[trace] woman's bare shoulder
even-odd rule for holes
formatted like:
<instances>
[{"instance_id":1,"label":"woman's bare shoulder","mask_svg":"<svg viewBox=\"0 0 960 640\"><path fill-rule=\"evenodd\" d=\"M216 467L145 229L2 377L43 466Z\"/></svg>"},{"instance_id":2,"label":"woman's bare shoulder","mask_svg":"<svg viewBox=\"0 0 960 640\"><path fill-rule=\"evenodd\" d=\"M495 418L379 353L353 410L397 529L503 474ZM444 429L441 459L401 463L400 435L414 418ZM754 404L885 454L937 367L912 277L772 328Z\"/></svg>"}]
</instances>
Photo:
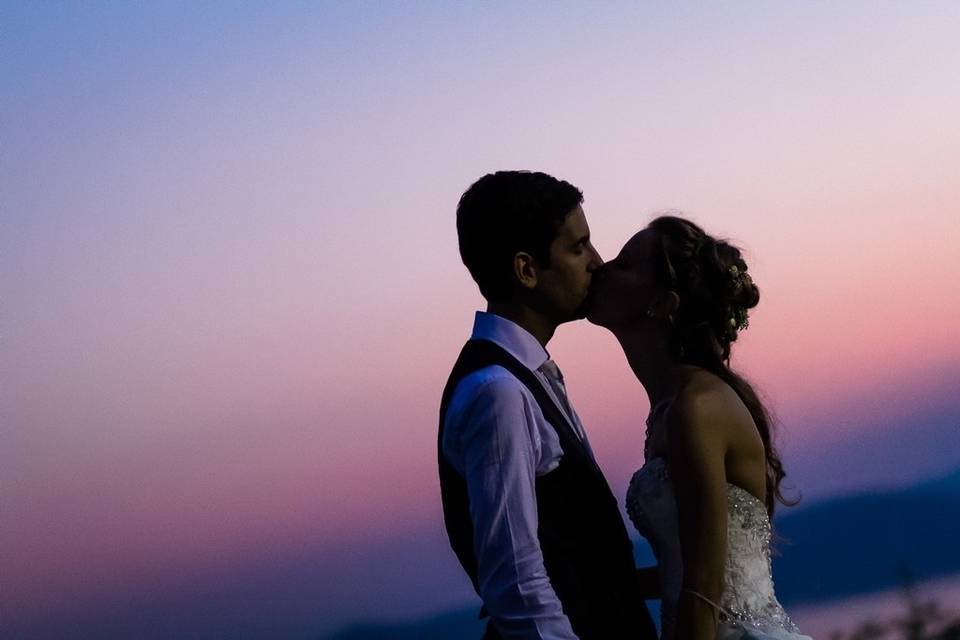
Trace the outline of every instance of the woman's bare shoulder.
<instances>
[{"instance_id":1,"label":"woman's bare shoulder","mask_svg":"<svg viewBox=\"0 0 960 640\"><path fill-rule=\"evenodd\" d=\"M716 375L706 371L700 371L691 375L672 402L668 419L675 427L690 432L706 432L717 437L724 432L731 435L743 428L753 426L753 421L750 412L733 388Z\"/></svg>"}]
</instances>

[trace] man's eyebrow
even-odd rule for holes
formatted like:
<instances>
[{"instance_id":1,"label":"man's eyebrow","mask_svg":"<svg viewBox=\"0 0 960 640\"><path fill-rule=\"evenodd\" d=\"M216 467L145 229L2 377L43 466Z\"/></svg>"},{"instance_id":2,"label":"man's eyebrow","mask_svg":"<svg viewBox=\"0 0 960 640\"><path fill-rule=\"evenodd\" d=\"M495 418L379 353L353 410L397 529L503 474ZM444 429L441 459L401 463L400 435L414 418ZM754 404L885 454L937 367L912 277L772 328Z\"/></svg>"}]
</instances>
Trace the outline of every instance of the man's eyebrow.
<instances>
[{"instance_id":1,"label":"man's eyebrow","mask_svg":"<svg viewBox=\"0 0 960 640\"><path fill-rule=\"evenodd\" d=\"M585 244L590 241L590 234L588 233L583 236L577 239L574 243L574 245Z\"/></svg>"}]
</instances>

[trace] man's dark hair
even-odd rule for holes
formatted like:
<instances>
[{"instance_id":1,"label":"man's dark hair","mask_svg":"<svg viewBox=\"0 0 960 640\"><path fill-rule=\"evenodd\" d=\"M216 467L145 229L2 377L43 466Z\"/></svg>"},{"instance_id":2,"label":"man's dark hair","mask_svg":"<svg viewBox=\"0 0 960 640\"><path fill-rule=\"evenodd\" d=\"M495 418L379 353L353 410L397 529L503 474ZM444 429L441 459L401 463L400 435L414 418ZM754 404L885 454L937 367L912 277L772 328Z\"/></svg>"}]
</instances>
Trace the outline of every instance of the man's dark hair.
<instances>
[{"instance_id":1,"label":"man's dark hair","mask_svg":"<svg viewBox=\"0 0 960 640\"><path fill-rule=\"evenodd\" d=\"M571 184L541 172L519 171L499 171L484 176L471 185L460 199L457 209L457 227L460 253L464 263L477 283L483 296L489 301L505 301L511 297L516 282L512 261L515 254L522 251L530 254L546 269L550 264L550 246L566 217L583 199L582 191Z\"/></svg>"}]
</instances>

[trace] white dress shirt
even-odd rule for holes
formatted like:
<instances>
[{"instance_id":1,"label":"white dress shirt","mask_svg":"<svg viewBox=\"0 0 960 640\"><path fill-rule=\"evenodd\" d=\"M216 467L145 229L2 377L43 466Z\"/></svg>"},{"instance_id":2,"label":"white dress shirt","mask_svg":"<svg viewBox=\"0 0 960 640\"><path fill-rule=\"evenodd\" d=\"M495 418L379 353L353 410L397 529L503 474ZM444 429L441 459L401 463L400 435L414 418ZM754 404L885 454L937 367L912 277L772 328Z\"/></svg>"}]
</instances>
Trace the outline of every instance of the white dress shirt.
<instances>
[{"instance_id":1,"label":"white dress shirt","mask_svg":"<svg viewBox=\"0 0 960 640\"><path fill-rule=\"evenodd\" d=\"M466 480L477 562L479 593L499 632L505 639L554 640L577 639L547 576L537 534L538 520L534 479L557 468L563 453L556 430L548 423L527 387L501 366L488 366L463 377L452 394L445 420L441 451L451 465ZM590 451L581 423L570 402L560 402L545 375L538 370L550 356L531 334L511 321L494 314L477 312L471 338L493 341L532 371Z\"/></svg>"}]
</instances>

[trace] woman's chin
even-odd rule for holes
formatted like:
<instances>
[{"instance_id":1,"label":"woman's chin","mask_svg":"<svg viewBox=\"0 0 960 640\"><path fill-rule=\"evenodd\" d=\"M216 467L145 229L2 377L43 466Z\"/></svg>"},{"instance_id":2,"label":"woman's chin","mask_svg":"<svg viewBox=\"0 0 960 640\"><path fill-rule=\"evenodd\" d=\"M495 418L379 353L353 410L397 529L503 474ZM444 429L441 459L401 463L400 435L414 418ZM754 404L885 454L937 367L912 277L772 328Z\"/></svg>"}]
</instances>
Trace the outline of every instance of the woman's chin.
<instances>
[{"instance_id":1,"label":"woman's chin","mask_svg":"<svg viewBox=\"0 0 960 640\"><path fill-rule=\"evenodd\" d=\"M587 321L595 325L602 327L606 327L602 311L598 310L595 304L588 312L586 316Z\"/></svg>"}]
</instances>

